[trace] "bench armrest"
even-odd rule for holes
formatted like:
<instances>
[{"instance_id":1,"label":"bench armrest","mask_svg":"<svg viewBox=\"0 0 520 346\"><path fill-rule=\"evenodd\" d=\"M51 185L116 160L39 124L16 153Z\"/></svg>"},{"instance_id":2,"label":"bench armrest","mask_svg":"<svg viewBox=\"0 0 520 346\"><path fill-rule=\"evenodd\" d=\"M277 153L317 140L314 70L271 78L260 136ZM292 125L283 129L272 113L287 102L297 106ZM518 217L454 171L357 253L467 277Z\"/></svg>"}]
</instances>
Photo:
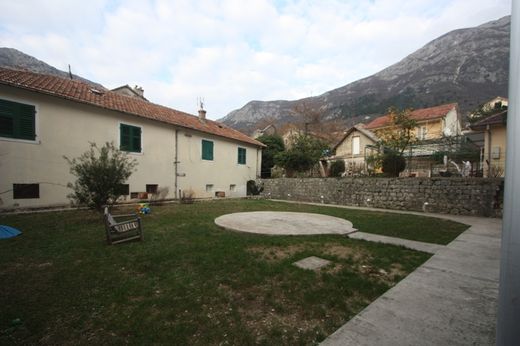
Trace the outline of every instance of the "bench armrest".
<instances>
[{"instance_id":1,"label":"bench armrest","mask_svg":"<svg viewBox=\"0 0 520 346\"><path fill-rule=\"evenodd\" d=\"M138 215L134 213L135 214L111 214L113 218L120 217L133 217L138 218Z\"/></svg>"}]
</instances>

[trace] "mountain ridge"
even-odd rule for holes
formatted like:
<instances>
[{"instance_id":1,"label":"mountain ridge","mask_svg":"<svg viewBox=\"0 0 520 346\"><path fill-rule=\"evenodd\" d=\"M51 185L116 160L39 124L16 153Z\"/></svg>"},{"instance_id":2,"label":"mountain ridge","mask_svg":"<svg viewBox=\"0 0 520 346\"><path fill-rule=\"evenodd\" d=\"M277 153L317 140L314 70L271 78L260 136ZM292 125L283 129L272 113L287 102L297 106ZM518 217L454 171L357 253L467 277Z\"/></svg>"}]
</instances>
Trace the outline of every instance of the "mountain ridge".
<instances>
[{"instance_id":1,"label":"mountain ridge","mask_svg":"<svg viewBox=\"0 0 520 346\"><path fill-rule=\"evenodd\" d=\"M58 69L34 57L24 53L14 48L4 47L0 47L0 66L13 69L26 70L32 72L57 76L64 78L71 78L69 73ZM94 86L99 89L106 89L105 87L98 83L89 80L78 75L72 74L72 78L80 80Z\"/></svg>"},{"instance_id":2,"label":"mountain ridge","mask_svg":"<svg viewBox=\"0 0 520 346\"><path fill-rule=\"evenodd\" d=\"M304 104L322 113L325 120L340 119L351 125L367 116L385 113L389 106L420 108L446 103L457 102L462 113L467 113L488 99L499 95L507 96L508 79L510 15L472 28L456 29L438 37L396 63L372 75L331 90L320 95L297 100L251 101L241 108L231 112L219 121L236 129L252 131L254 126L263 120L269 119L279 125L285 122L301 121L294 109L299 105Z\"/></svg>"}]
</instances>

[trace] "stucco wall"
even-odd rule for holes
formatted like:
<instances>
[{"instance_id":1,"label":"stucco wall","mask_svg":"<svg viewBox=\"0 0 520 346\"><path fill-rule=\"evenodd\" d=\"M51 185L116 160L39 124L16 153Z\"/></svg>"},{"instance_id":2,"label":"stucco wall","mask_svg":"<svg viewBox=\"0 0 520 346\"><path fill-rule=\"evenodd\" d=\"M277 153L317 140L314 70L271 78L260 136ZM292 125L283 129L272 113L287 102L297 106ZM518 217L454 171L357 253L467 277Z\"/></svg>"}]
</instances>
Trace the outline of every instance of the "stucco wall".
<instances>
[{"instance_id":1,"label":"stucco wall","mask_svg":"<svg viewBox=\"0 0 520 346\"><path fill-rule=\"evenodd\" d=\"M442 137L442 119L437 119L435 120L418 123L416 129L415 134L417 138L421 138L420 137L419 131L421 127L426 127L426 135L424 139L428 140L431 139L436 139Z\"/></svg>"},{"instance_id":2,"label":"stucco wall","mask_svg":"<svg viewBox=\"0 0 520 346\"><path fill-rule=\"evenodd\" d=\"M214 197L216 191L224 191L226 196L239 197L246 196L246 180L256 179L260 165L261 153L257 148L237 142L225 140L215 136L194 131L181 129L178 134L179 147L178 188L183 191L192 190L195 194L195 198L201 198ZM202 159L202 139L214 141L214 159L210 161ZM238 147L246 148L246 164L238 164ZM210 191L206 191L206 185L213 185ZM235 185L232 192L231 185Z\"/></svg>"},{"instance_id":3,"label":"stucco wall","mask_svg":"<svg viewBox=\"0 0 520 346\"><path fill-rule=\"evenodd\" d=\"M301 179L281 178L279 179L264 179L260 181L264 187L263 195L267 198L355 206L402 210L419 211L452 214L488 216L501 216L501 210L503 198L503 179L465 178L309 178Z\"/></svg>"},{"instance_id":4,"label":"stucco wall","mask_svg":"<svg viewBox=\"0 0 520 346\"><path fill-rule=\"evenodd\" d=\"M346 137L342 142L336 149L335 155L350 159L351 158L359 158L364 162L364 151L366 146L375 144L375 142L369 138L359 131L355 130ZM353 137L360 137L360 150L359 154L355 155L352 154L352 145Z\"/></svg>"},{"instance_id":5,"label":"stucco wall","mask_svg":"<svg viewBox=\"0 0 520 346\"><path fill-rule=\"evenodd\" d=\"M505 170L506 151L507 137L507 128L504 126L493 126L490 130L486 130L485 134L484 157L485 163L486 161L484 174L487 176L504 176ZM492 155L493 151L495 147L499 147L499 157L497 158ZM489 164L486 162L489 161Z\"/></svg>"},{"instance_id":6,"label":"stucco wall","mask_svg":"<svg viewBox=\"0 0 520 346\"><path fill-rule=\"evenodd\" d=\"M76 179L69 172L69 166L62 156L75 157L88 150L90 141L100 145L111 140L119 147L120 134L119 123L138 126L142 128L142 153L129 153L130 157L135 158L138 162L137 171L129 178L130 192L146 192L146 184L158 184L160 188L167 188L169 192L164 198L175 198L175 126L75 102L0 85L0 98L35 105L36 109L36 131L37 137L35 141L25 141L0 138L0 188L1 208L50 206L68 204L67 194L71 191L65 186ZM212 197L217 188L229 194L230 185L235 184L236 188L232 195L239 196L246 196L245 184L247 180L256 178L260 163L257 156L257 148L251 145L180 128L178 128L178 172L186 175L178 178L177 191L192 188L198 197ZM40 199L13 199L12 189L14 183L40 183ZM214 140L214 161L204 163L201 157L201 138ZM237 150L239 146L247 149L247 165L237 165ZM210 192L205 191L207 183L213 183L215 190ZM184 136L188 131L192 137Z\"/></svg>"}]
</instances>

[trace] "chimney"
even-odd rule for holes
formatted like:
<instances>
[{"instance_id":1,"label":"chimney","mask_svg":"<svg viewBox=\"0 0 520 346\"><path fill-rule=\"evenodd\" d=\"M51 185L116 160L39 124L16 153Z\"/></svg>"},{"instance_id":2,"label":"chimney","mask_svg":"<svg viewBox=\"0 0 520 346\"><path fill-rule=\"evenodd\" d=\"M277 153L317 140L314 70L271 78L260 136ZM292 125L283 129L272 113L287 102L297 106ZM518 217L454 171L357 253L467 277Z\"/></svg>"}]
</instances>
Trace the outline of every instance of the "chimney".
<instances>
[{"instance_id":1,"label":"chimney","mask_svg":"<svg viewBox=\"0 0 520 346\"><path fill-rule=\"evenodd\" d=\"M135 84L134 91L142 98L144 98L144 90L143 88L136 85Z\"/></svg>"},{"instance_id":2,"label":"chimney","mask_svg":"<svg viewBox=\"0 0 520 346\"><path fill-rule=\"evenodd\" d=\"M199 116L199 119L203 121L207 120L206 119L206 110L205 110L201 108L201 110L200 108L198 112Z\"/></svg>"},{"instance_id":3,"label":"chimney","mask_svg":"<svg viewBox=\"0 0 520 346\"><path fill-rule=\"evenodd\" d=\"M199 116L199 120L203 122L206 120L206 110L204 110L204 102L202 98L201 98L198 100L200 105L200 109L198 111Z\"/></svg>"}]
</instances>

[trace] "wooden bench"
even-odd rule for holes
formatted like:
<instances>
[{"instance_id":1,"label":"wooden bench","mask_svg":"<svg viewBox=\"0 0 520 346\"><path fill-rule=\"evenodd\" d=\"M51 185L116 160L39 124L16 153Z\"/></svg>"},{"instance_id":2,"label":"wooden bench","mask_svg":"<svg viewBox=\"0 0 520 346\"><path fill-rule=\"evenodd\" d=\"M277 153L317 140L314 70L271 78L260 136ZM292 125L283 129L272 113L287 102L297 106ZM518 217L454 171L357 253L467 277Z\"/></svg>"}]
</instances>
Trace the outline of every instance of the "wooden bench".
<instances>
[{"instance_id":1,"label":"wooden bench","mask_svg":"<svg viewBox=\"0 0 520 346\"><path fill-rule=\"evenodd\" d=\"M141 218L136 215L138 214L111 215L107 208L105 208L104 215L106 235L107 243L110 245L138 239L142 241L144 239L142 229ZM125 220L117 221L115 219L124 219Z\"/></svg>"}]
</instances>

